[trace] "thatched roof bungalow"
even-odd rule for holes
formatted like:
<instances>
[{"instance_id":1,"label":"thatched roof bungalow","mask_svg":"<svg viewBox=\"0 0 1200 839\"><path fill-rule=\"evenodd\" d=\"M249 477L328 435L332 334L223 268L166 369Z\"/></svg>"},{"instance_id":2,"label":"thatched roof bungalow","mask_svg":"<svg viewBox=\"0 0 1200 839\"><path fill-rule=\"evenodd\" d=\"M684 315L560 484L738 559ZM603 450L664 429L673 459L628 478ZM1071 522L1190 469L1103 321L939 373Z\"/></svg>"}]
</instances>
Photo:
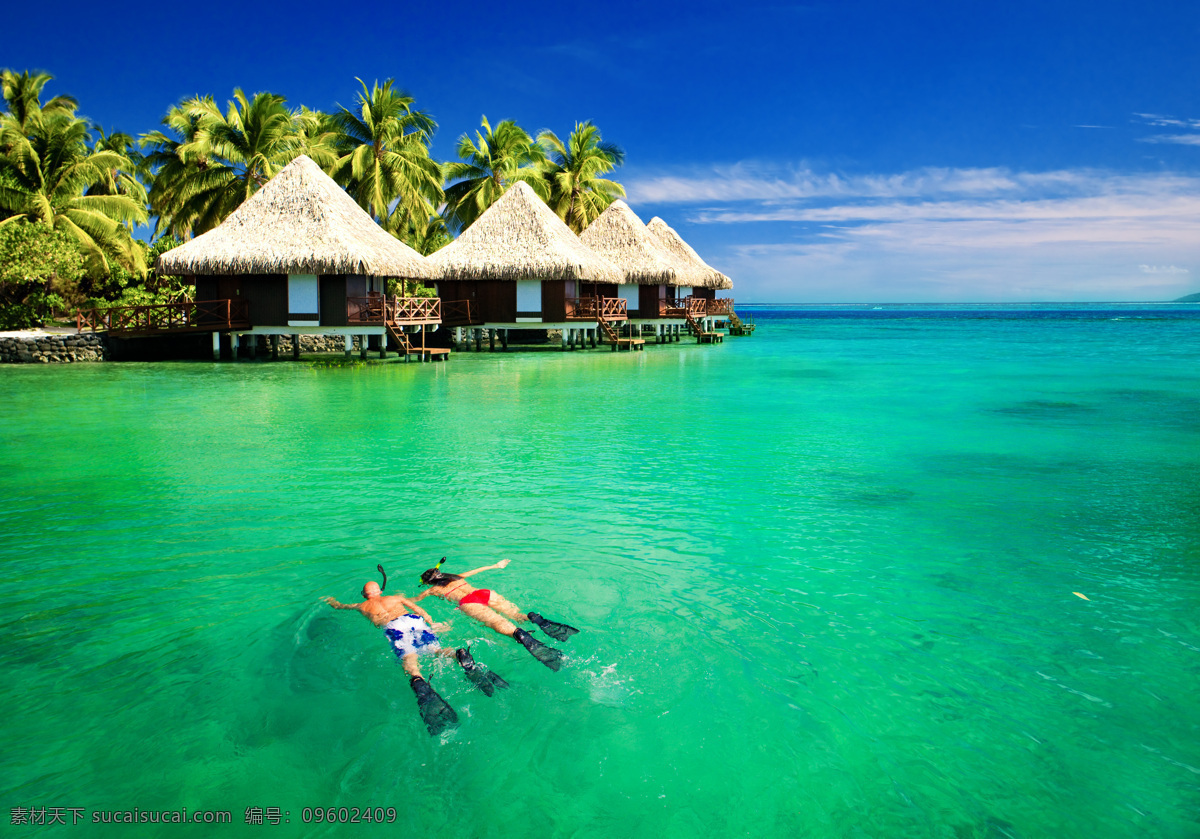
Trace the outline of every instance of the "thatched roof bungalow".
<instances>
[{"instance_id":1,"label":"thatched roof bungalow","mask_svg":"<svg viewBox=\"0 0 1200 839\"><path fill-rule=\"evenodd\" d=\"M428 257L431 267L440 277L437 287L445 311L451 311L450 301L468 301L471 308L470 323L487 328L525 328L533 324L564 328L570 315L570 302L609 285L614 293L624 274L615 266L584 244L527 184L519 181L514 184L453 242Z\"/></svg>"},{"instance_id":2,"label":"thatched roof bungalow","mask_svg":"<svg viewBox=\"0 0 1200 839\"><path fill-rule=\"evenodd\" d=\"M693 289L731 289L733 284L730 278L708 265L699 255L678 233L659 217L653 217L646 227L656 236L661 244L680 261L692 266L699 273L691 275L694 282L690 283Z\"/></svg>"},{"instance_id":3,"label":"thatched roof bungalow","mask_svg":"<svg viewBox=\"0 0 1200 839\"><path fill-rule=\"evenodd\" d=\"M659 217L654 217L647 226L658 238L665 248L677 257L700 271L697 282L689 289L681 287L678 292L681 296L689 295L705 300L705 310L708 316L731 315L736 319L733 309L733 299L716 299L716 290L733 289L732 279L708 265L682 237Z\"/></svg>"},{"instance_id":4,"label":"thatched roof bungalow","mask_svg":"<svg viewBox=\"0 0 1200 839\"><path fill-rule=\"evenodd\" d=\"M352 301L385 291L385 277L431 280L437 276L422 256L384 231L354 200L309 158L302 155L287 165L216 228L160 256L155 267L161 273L194 277L197 300L245 299L252 329L239 331L260 334L302 334L383 335L383 325L350 324Z\"/></svg>"},{"instance_id":5,"label":"thatched roof bungalow","mask_svg":"<svg viewBox=\"0 0 1200 839\"><path fill-rule=\"evenodd\" d=\"M682 324L681 315L675 302L675 287L701 284L707 280L709 272L695 264L680 258L666 248L624 201L616 200L579 236L583 242L618 266L624 273L624 280L617 293L627 301L630 319L634 323L656 322L667 316Z\"/></svg>"}]
</instances>

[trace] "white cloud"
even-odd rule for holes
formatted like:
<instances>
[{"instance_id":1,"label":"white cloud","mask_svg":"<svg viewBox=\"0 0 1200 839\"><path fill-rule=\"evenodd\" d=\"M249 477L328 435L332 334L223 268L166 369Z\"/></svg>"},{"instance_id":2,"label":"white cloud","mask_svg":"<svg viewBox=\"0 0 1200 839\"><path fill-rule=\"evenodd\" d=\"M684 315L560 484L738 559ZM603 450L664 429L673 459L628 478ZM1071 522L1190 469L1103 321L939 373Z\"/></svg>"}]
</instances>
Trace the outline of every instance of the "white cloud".
<instances>
[{"instance_id":1,"label":"white cloud","mask_svg":"<svg viewBox=\"0 0 1200 839\"><path fill-rule=\"evenodd\" d=\"M625 184L631 202L658 204L749 201L780 202L822 198L859 199L911 198L958 195L990 196L1041 188L1069 189L1082 180L1077 172L1013 173L1003 168L926 168L898 174L871 174L849 175L817 172L808 167L779 168L755 163L739 163L727 166L715 166L686 172L627 176Z\"/></svg>"},{"instance_id":2,"label":"white cloud","mask_svg":"<svg viewBox=\"0 0 1200 839\"><path fill-rule=\"evenodd\" d=\"M1200 145L1200 134L1196 135L1158 135L1142 138L1138 141L1147 143L1164 144Z\"/></svg>"},{"instance_id":3,"label":"white cloud","mask_svg":"<svg viewBox=\"0 0 1200 839\"><path fill-rule=\"evenodd\" d=\"M645 175L625 180L632 203L664 204L675 220L689 226L691 242L712 264L738 281L737 295L747 299L821 302L867 300L1071 300L1172 299L1193 291L1188 265L1200 261L1200 178L1175 174L1130 174L1081 169L1031 173L998 168L930 168L891 174L842 174L801 166L783 168L754 163ZM726 242L717 250L704 244L708 236Z\"/></svg>"},{"instance_id":4,"label":"white cloud","mask_svg":"<svg viewBox=\"0 0 1200 839\"><path fill-rule=\"evenodd\" d=\"M1176 127L1200 130L1200 120L1194 119L1182 119L1161 115L1140 113L1135 114L1148 124L1153 126L1164 127Z\"/></svg>"}]
</instances>

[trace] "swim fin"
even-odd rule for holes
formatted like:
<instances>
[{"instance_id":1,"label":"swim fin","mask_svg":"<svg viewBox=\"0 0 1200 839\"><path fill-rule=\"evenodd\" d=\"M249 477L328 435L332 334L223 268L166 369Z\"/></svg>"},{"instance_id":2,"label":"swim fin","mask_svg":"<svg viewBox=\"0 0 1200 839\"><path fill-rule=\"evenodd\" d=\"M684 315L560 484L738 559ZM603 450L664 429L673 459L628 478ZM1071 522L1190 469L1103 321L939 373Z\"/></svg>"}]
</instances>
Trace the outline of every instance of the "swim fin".
<instances>
[{"instance_id":1,"label":"swim fin","mask_svg":"<svg viewBox=\"0 0 1200 839\"><path fill-rule=\"evenodd\" d=\"M523 646L538 660L554 671L560 670L563 654L558 650L547 646L532 637L526 630L518 628L512 637Z\"/></svg>"},{"instance_id":2,"label":"swim fin","mask_svg":"<svg viewBox=\"0 0 1200 839\"><path fill-rule=\"evenodd\" d=\"M410 679L410 685L417 699L420 714L430 734L435 735L439 734L448 727L457 724L458 718L456 713L423 677L415 676Z\"/></svg>"},{"instance_id":3,"label":"swim fin","mask_svg":"<svg viewBox=\"0 0 1200 839\"><path fill-rule=\"evenodd\" d=\"M504 679L475 662L469 650L465 648L458 648L456 652L456 657L463 669L466 676L471 683L489 697L493 695L496 688L506 689L510 686Z\"/></svg>"},{"instance_id":4,"label":"swim fin","mask_svg":"<svg viewBox=\"0 0 1200 839\"><path fill-rule=\"evenodd\" d=\"M528 616L531 621L545 632L549 636L560 641L566 641L570 636L579 632L578 629L565 624L549 621L539 614L534 612L529 612Z\"/></svg>"}]
</instances>

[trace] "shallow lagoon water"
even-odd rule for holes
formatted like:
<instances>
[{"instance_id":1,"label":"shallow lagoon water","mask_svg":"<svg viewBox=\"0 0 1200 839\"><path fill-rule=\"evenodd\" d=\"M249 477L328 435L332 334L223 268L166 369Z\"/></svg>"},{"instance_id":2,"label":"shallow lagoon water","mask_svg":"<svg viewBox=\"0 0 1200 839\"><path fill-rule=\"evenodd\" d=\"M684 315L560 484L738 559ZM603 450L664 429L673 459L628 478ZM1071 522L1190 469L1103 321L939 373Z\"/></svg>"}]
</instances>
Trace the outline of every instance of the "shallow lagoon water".
<instances>
[{"instance_id":1,"label":"shallow lagoon water","mask_svg":"<svg viewBox=\"0 0 1200 839\"><path fill-rule=\"evenodd\" d=\"M231 827L180 826L166 834L387 835L706 836L1185 837L1200 834L1200 316L1181 310L1119 313L758 312L759 334L714 346L648 345L646 352L456 354L448 364L322 369L287 362L0 368L0 528L2 800L12 807L230 809ZM490 699L474 691L450 662L425 666L432 683L460 713L460 727L436 739L425 733L403 674L377 629L317 601L326 593L348 601L382 562L396 590L416 591L417 574L445 554L449 571L511 558L512 566L479 578L518 603L584 629L564 645L571 663L557 674L439 602L424 604L514 687ZM303 807L396 807L396 826L303 824ZM280 807L290 824L255 828L244 824L246 807ZM150 828L110 825L88 835L125 835Z\"/></svg>"}]
</instances>

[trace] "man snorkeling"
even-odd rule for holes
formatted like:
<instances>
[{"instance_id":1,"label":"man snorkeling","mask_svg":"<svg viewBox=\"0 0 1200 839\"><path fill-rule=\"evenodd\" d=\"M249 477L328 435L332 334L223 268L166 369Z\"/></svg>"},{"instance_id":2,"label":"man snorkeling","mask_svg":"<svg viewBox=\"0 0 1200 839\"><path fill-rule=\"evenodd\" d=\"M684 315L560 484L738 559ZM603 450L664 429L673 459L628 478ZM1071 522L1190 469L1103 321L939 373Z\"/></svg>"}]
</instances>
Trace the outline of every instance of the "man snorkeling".
<instances>
[{"instance_id":1,"label":"man snorkeling","mask_svg":"<svg viewBox=\"0 0 1200 839\"><path fill-rule=\"evenodd\" d=\"M419 656L436 654L456 657L469 680L489 697L495 689L509 687L505 680L476 663L466 648L451 650L442 648L435 631L446 631L450 624L434 624L430 615L412 600L401 595L384 596L380 585L370 580L362 589L363 602L356 604L344 604L331 597L320 598L333 608L357 611L378 627L383 628L392 648L410 677L410 686L416 696L420 713L431 735L435 735L458 722L457 714L422 676L418 661Z\"/></svg>"},{"instance_id":2,"label":"man snorkeling","mask_svg":"<svg viewBox=\"0 0 1200 839\"><path fill-rule=\"evenodd\" d=\"M507 558L495 564L458 574L440 572L442 562L421 574L421 583L430 588L413 599L418 601L431 594L456 605L463 613L500 634L513 638L550 669L557 671L561 668L562 651L547 646L532 637L529 632L516 626L513 622L532 622L554 639L564 641L580 630L567 625L550 621L535 612L523 613L510 601L493 591L473 588L465 579L484 571L506 568L510 562Z\"/></svg>"}]
</instances>

